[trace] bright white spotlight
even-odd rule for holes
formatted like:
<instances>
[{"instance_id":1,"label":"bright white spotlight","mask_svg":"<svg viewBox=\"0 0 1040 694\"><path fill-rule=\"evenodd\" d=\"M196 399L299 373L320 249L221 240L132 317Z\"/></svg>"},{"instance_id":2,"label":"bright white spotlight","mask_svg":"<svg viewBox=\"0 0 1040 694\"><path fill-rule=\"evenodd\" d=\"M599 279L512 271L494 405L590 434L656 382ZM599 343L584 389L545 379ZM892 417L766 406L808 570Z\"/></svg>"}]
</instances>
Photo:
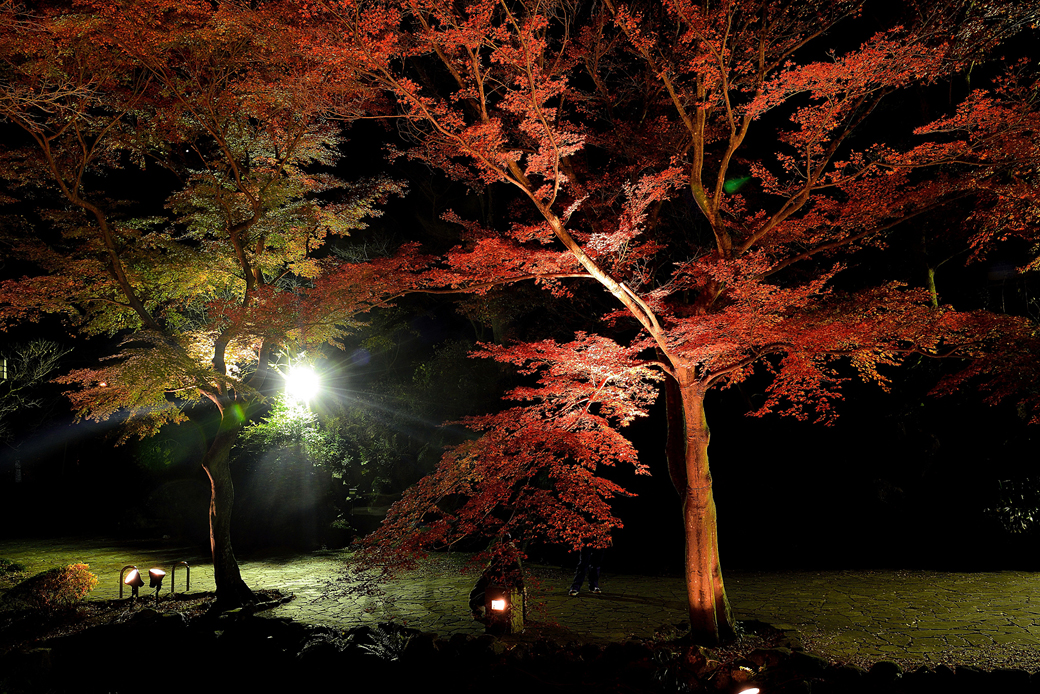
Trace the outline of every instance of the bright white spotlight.
<instances>
[{"instance_id":1,"label":"bright white spotlight","mask_svg":"<svg viewBox=\"0 0 1040 694\"><path fill-rule=\"evenodd\" d=\"M291 368L285 379L286 393L292 399L299 402L308 402L317 395L320 387L320 380L318 376L309 366L296 366Z\"/></svg>"}]
</instances>

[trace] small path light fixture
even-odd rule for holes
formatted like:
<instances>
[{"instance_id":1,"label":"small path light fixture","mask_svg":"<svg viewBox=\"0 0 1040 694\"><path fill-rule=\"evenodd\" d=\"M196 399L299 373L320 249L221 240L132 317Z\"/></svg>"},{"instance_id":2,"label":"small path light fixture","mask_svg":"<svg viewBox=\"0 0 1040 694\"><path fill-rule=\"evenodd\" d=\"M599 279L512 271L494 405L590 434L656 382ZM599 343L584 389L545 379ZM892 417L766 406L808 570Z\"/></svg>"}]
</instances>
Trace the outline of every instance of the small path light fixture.
<instances>
[{"instance_id":1,"label":"small path light fixture","mask_svg":"<svg viewBox=\"0 0 1040 694\"><path fill-rule=\"evenodd\" d=\"M119 596L121 600L123 596L123 585L129 585L132 589L132 593L131 597L137 598L139 593L139 588L145 584L136 566L132 565L127 565L121 570L120 577L120 592ZM131 570L124 579L124 574L128 569Z\"/></svg>"},{"instance_id":2,"label":"small path light fixture","mask_svg":"<svg viewBox=\"0 0 1040 694\"><path fill-rule=\"evenodd\" d=\"M156 605L158 605L159 599L159 593L161 589L162 582L166 574L166 572L159 568L152 568L149 570L150 582L150 587L156 589L155 595L156 601Z\"/></svg>"},{"instance_id":3,"label":"small path light fixture","mask_svg":"<svg viewBox=\"0 0 1040 694\"><path fill-rule=\"evenodd\" d=\"M498 585L489 585L485 591L486 633L497 635L514 634L522 632L524 628L524 617L523 594L522 590Z\"/></svg>"}]
</instances>

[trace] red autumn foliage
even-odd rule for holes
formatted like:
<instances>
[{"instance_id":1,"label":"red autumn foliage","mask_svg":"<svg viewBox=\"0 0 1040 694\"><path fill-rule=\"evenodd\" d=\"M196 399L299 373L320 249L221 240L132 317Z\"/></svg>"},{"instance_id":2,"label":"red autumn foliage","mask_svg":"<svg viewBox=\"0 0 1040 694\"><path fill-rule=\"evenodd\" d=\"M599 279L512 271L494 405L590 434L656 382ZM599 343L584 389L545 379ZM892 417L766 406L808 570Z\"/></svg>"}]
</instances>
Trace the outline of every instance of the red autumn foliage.
<instances>
[{"instance_id":1,"label":"red autumn foliage","mask_svg":"<svg viewBox=\"0 0 1040 694\"><path fill-rule=\"evenodd\" d=\"M362 227L387 199L402 192L400 183L383 178L343 181L330 172L341 156L342 131L325 120L322 109L333 102L341 112L367 99L363 88L332 90L321 85L320 67L295 49L293 18L272 2L255 10L240 4L151 0L144 2L6 3L0 8L1 118L22 130L22 141L0 153L0 169L9 194L0 203L18 204L1 239L5 256L22 261L26 276L0 283L0 328L58 313L79 335L120 335L122 347L97 367L78 369L61 378L80 417L125 419L125 435L149 435L167 423L216 411L220 425L200 463L211 480L210 530L218 597L230 603L249 601L253 595L241 579L230 541L232 489L227 456L243 425L254 412L277 355L321 346L359 326L359 316L411 285L416 261L406 256L351 266L320 257L326 241ZM29 204L39 218L17 214Z\"/></svg>"},{"instance_id":2,"label":"red autumn foliage","mask_svg":"<svg viewBox=\"0 0 1040 694\"><path fill-rule=\"evenodd\" d=\"M691 626L696 639L712 643L733 630L718 555L704 397L709 390L737 385L757 373L772 376L764 412L831 419L843 382L854 375L878 383L909 354L974 359L963 377L986 376L996 398L1012 395L1018 386L1007 365L1028 368L1034 327L1022 321L943 305L930 262L925 287L911 287L882 268L859 268L864 250L884 259L919 222L941 213L958 224L938 242L965 238L980 256L1011 235L1036 240L1038 143L1033 69L1018 65L967 95L952 85L1037 17L1027 2L905 3L904 16L878 15L856 0L686 2L445 2L441 0L289 0L258 3L124 2L42 3L35 12L7 3L0 46L9 74L0 97L0 113L27 133L31 147L3 153L10 193L47 191L60 199L44 214L50 233L10 234L6 247L40 271L0 286L0 321L22 321L61 312L84 332L133 334L114 366L74 373L83 412L104 416L129 407L145 425L178 418L182 398L211 400L222 412L236 413L253 401L275 348L332 341L359 313L412 288L464 293L531 279L564 299L592 287L614 298L599 334L486 350L484 355L519 365L539 381L510 395L522 403L504 414L469 421L481 437L448 453L440 470L397 506L368 549L382 562L474 534L539 533L561 543L601 542L613 519L607 501L620 491L595 474L599 465L621 462L643 469L617 427L644 413L658 383L664 383L669 421L668 472L682 500ZM355 267L330 264L312 253L329 235L346 233L399 185L381 180L346 188L321 170L335 159L338 134L321 116L328 108L351 120L359 115L393 118L408 137L401 151L477 188L496 186L513 196L509 226L485 226L453 216L465 240L432 269L414 253ZM241 421L227 417L204 463L214 482L214 556L219 584L241 593L227 531L226 457ZM137 209L92 176L155 161L182 173L185 187L156 210ZM906 107L916 93L949 92L938 113L919 117Z\"/></svg>"},{"instance_id":3,"label":"red autumn foliage","mask_svg":"<svg viewBox=\"0 0 1040 694\"><path fill-rule=\"evenodd\" d=\"M406 122L412 146L404 152L478 188L495 185L513 192L510 227L494 228L463 222L466 242L445 257L436 280L455 288L484 288L520 275L533 277L564 298L596 283L616 300L616 310L603 316L603 330L639 331L610 349L616 360L598 377L576 382L592 339L491 350L491 356L538 370L540 387L512 393L531 405L473 423L483 438L449 453L438 472L392 510L388 524L366 545L379 561L393 561L394 542L407 552L477 532L502 535L527 523L568 544L597 533L595 522L562 530L583 514L605 520L590 463L631 458L630 447L605 433L610 411L638 415L646 403L648 374L663 375L669 415L669 472L683 503L691 625L695 638L710 643L731 633L732 621L719 566L704 403L707 391L739 384L756 372L774 375L762 413L779 412L828 420L850 375L886 385L885 371L911 354L986 359L1004 334L1029 329L1013 318L958 311L938 301L932 265L923 288L856 267L863 250L891 252L916 222L939 212L962 215L963 237L982 247L1008 233L1035 234L1037 138L1034 78L1021 76L964 96L949 115L931 119L903 115L909 94L954 82L1036 18L1036 10L1011 2L907 4L902 16L883 16L854 0L585 3L318 0L300 3L316 28L309 47L317 58L382 92L395 117ZM554 472L539 487L526 483L528 465L556 467L570 464L576 477ZM560 392L567 387L585 393L600 381L613 387L587 395L588 410ZM586 457L571 446L587 431L598 432ZM583 480L584 497L567 496L574 478ZM555 480L563 485L552 501L542 491ZM442 508L451 494L466 499L458 509ZM540 505L524 506L525 495L538 496Z\"/></svg>"},{"instance_id":4,"label":"red autumn foliage","mask_svg":"<svg viewBox=\"0 0 1040 694\"><path fill-rule=\"evenodd\" d=\"M476 536L538 538L578 548L586 544L602 546L609 541L611 529L621 525L610 511L610 498L628 492L601 476L602 468L630 464L638 474L648 473L632 445L617 429L646 414L646 407L655 399L660 373L633 356L633 352L602 336L578 334L573 342L563 345L550 341L511 346L486 346L478 355L517 365L521 372L538 376L537 385L513 389L506 397L514 401L530 403L485 416L468 418L462 422L482 436L450 449L435 472L421 481L391 512L375 534L366 539L366 560L389 572L409 564L427 550L444 548Z\"/></svg>"},{"instance_id":5,"label":"red autumn foliage","mask_svg":"<svg viewBox=\"0 0 1040 694\"><path fill-rule=\"evenodd\" d=\"M97 586L99 581L98 576L90 572L88 564L78 563L52 568L39 573L14 586L5 596L7 600L16 604L21 603L34 610L49 612L71 609Z\"/></svg>"}]
</instances>

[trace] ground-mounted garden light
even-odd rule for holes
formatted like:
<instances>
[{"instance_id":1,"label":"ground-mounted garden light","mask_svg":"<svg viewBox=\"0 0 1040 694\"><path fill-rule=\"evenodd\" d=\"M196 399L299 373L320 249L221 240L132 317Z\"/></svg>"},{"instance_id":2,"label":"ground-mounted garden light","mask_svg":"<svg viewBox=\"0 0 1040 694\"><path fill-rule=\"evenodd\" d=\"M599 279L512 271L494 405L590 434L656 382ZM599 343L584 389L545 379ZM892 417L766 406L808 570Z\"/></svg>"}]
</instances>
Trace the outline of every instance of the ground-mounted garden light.
<instances>
[{"instance_id":1,"label":"ground-mounted garden light","mask_svg":"<svg viewBox=\"0 0 1040 694\"><path fill-rule=\"evenodd\" d=\"M145 584L136 566L132 565L127 565L121 570L120 577L120 592L119 596L121 600L123 596L123 585L129 585L132 589L132 598L138 597L138 589ZM131 570L124 579L124 574L128 569Z\"/></svg>"},{"instance_id":2,"label":"ground-mounted garden light","mask_svg":"<svg viewBox=\"0 0 1040 694\"><path fill-rule=\"evenodd\" d=\"M758 672L758 667L755 663L741 658L734 663L735 666L729 674L729 685L723 688L726 692L733 694L762 694L761 683Z\"/></svg>"},{"instance_id":3,"label":"ground-mounted garden light","mask_svg":"<svg viewBox=\"0 0 1040 694\"><path fill-rule=\"evenodd\" d=\"M186 561L182 561L174 565L171 574L171 584L170 589L171 595L175 593L176 577L176 570L179 565L183 565L187 572L185 592L190 591L190 566Z\"/></svg>"},{"instance_id":4,"label":"ground-mounted garden light","mask_svg":"<svg viewBox=\"0 0 1040 694\"><path fill-rule=\"evenodd\" d=\"M302 364L291 367L289 371L285 376L285 387L286 395L294 401L306 404L317 395L320 389L320 380L317 374L311 367Z\"/></svg>"},{"instance_id":5,"label":"ground-mounted garden light","mask_svg":"<svg viewBox=\"0 0 1040 694\"><path fill-rule=\"evenodd\" d=\"M485 591L485 610L486 618L485 629L486 633L497 635L513 634L522 632L524 628L523 594L521 590L498 585L489 585Z\"/></svg>"},{"instance_id":6,"label":"ground-mounted garden light","mask_svg":"<svg viewBox=\"0 0 1040 694\"><path fill-rule=\"evenodd\" d=\"M156 589L155 597L156 599L156 605L158 605L159 599L159 593L161 589L162 582L166 574L166 572L159 568L152 568L149 570L150 582L150 587Z\"/></svg>"},{"instance_id":7,"label":"ground-mounted garden light","mask_svg":"<svg viewBox=\"0 0 1040 694\"><path fill-rule=\"evenodd\" d=\"M754 677L753 671L748 668L742 666L738 669L746 674L751 672L751 677L746 677L730 690L736 694L762 694L762 690L759 683Z\"/></svg>"}]
</instances>

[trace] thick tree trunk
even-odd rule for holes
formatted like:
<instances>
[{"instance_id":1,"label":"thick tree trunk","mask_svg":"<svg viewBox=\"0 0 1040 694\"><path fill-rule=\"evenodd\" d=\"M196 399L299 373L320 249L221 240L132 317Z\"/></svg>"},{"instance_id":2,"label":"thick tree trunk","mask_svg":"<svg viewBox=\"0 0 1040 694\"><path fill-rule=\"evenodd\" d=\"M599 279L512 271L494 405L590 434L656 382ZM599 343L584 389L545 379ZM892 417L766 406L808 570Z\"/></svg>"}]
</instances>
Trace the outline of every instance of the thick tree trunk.
<instances>
[{"instance_id":1,"label":"thick tree trunk","mask_svg":"<svg viewBox=\"0 0 1040 694\"><path fill-rule=\"evenodd\" d=\"M667 432L666 447L666 457L670 479L681 500L684 496L686 485L686 464L685 460L686 440L685 417L683 413L682 394L677 381L671 378L666 378L664 388L665 392Z\"/></svg>"},{"instance_id":2,"label":"thick tree trunk","mask_svg":"<svg viewBox=\"0 0 1040 694\"><path fill-rule=\"evenodd\" d=\"M668 460L671 476L681 497L685 539L685 572L691 628L690 639L701 645L714 645L734 637L732 612L725 591L718 552L717 519L707 452L710 436L704 412L704 389L686 373L680 373L680 380L669 393L666 389L666 404L668 408L669 438L667 452L671 458L682 453L682 467L673 459ZM678 445L679 432L683 433L683 446Z\"/></svg>"},{"instance_id":3,"label":"thick tree trunk","mask_svg":"<svg viewBox=\"0 0 1040 694\"><path fill-rule=\"evenodd\" d=\"M234 493L229 463L229 455L242 427L236 404L224 409L217 435L203 458L202 466L209 477L211 485L211 497L209 511L210 539L218 604L225 609L255 602L255 596L243 580L232 548L230 532Z\"/></svg>"}]
</instances>

